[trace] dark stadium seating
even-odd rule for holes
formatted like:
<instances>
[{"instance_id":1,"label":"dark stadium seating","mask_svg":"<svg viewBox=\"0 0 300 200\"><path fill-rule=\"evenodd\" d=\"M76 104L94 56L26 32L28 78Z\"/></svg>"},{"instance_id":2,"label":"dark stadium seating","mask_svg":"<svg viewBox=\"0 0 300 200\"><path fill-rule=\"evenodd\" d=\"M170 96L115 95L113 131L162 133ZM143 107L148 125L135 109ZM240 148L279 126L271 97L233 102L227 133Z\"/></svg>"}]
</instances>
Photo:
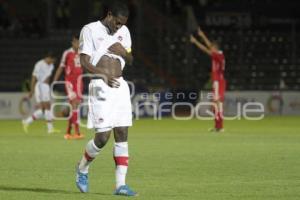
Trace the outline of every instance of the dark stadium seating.
<instances>
[{"instance_id":1,"label":"dark stadium seating","mask_svg":"<svg viewBox=\"0 0 300 200\"><path fill-rule=\"evenodd\" d=\"M186 15L185 6L192 5L199 24L211 39L219 41L226 57L226 75L229 90L300 90L300 52L298 48L300 43L299 16L293 14L299 2L295 0L279 13L281 0L276 1L270 0L266 2L255 0L244 2L235 0L231 1L222 0L216 1L208 1L207 5L200 5L198 1L175 1L182 3L171 6L166 4L174 1L160 1L152 0L143 2L139 7L138 16L134 23L131 23L131 28L133 41L134 65L125 68L125 78L154 88L160 88L200 89L209 88L210 72L210 58L191 45L189 41L189 34L192 33L190 22ZM55 51L60 59L62 51L69 47L69 41L73 30L50 30L42 37L23 37L19 39L12 36L3 36L0 40L1 75L0 84L0 91L21 91L21 86L25 79L29 79L34 63L41 58L44 51L49 50ZM236 11L237 7L239 12L246 12L251 14L251 23L246 20L244 26L231 25L225 26L218 26L208 23L206 17L212 12L219 12ZM266 16L262 14L264 9L272 7ZM83 24L78 24L76 28L77 32ZM74 1L78 8L81 1ZM292 10L290 14L287 9Z\"/></svg>"},{"instance_id":2,"label":"dark stadium seating","mask_svg":"<svg viewBox=\"0 0 300 200\"><path fill-rule=\"evenodd\" d=\"M252 24L239 27L231 25L225 26L205 25L203 18L199 18L199 23L210 38L219 42L225 54L226 60L226 75L229 90L300 90L299 77L300 65L298 57L297 48L299 45L299 30L295 23L299 20L299 16L294 16L294 20L290 17L299 3L293 2L289 5L290 13L287 12L287 8L281 9L279 1L270 1L266 2L256 1L243 2L241 6L241 1L220 1L214 3L208 4L204 12L211 12L219 11L226 12L234 10L234 7L240 7L239 13L245 11L250 12L253 8L259 14L260 10L269 8L269 18L258 18L261 16L251 16ZM161 54L151 56L155 57L159 56L163 57L163 68L175 77L179 84L174 87L203 88L209 79L210 65L210 60L197 49L188 43L189 37L188 24L191 21L180 21L185 16L173 13L182 13L177 10L176 12L169 11L165 8L161 8L161 13L172 13L168 15L161 15L157 18L166 18L171 21L169 25L164 25L164 39L157 38L164 48ZM196 1L189 1L195 10L199 10ZM252 5L261 5L258 9ZM184 2L180 5L184 9ZM159 26L158 21L155 25ZM176 23L176 26L170 25ZM280 13L276 12L280 9Z\"/></svg>"},{"instance_id":3,"label":"dark stadium seating","mask_svg":"<svg viewBox=\"0 0 300 200\"><path fill-rule=\"evenodd\" d=\"M32 39L2 38L0 41L0 57L1 61L0 74L0 91L21 91L22 87L26 80L30 80L32 71L35 63L42 58L45 53L50 50L54 52L57 56L59 61L61 55L63 50L69 47L70 43L70 39L72 34L70 31L52 31L49 37L40 39Z\"/></svg>"}]
</instances>

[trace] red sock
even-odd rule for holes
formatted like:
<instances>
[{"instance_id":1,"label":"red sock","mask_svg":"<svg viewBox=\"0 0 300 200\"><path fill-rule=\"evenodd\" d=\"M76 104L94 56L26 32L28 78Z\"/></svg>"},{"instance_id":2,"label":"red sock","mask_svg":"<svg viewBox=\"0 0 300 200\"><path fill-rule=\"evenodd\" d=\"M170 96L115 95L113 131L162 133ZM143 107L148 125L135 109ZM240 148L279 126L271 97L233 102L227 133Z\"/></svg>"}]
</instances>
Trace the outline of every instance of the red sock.
<instances>
[{"instance_id":1,"label":"red sock","mask_svg":"<svg viewBox=\"0 0 300 200\"><path fill-rule=\"evenodd\" d=\"M78 120L78 111L76 110L74 110L72 114L72 123L74 124L75 130L75 134L80 134Z\"/></svg>"},{"instance_id":2,"label":"red sock","mask_svg":"<svg viewBox=\"0 0 300 200\"><path fill-rule=\"evenodd\" d=\"M68 119L67 132L65 133L70 134L71 134L72 126L72 117L70 117L69 121Z\"/></svg>"},{"instance_id":3,"label":"red sock","mask_svg":"<svg viewBox=\"0 0 300 200\"><path fill-rule=\"evenodd\" d=\"M84 155L85 159L89 162L93 161L95 157L90 156L87 152L86 150L84 153Z\"/></svg>"},{"instance_id":4,"label":"red sock","mask_svg":"<svg viewBox=\"0 0 300 200\"><path fill-rule=\"evenodd\" d=\"M118 157L114 157L115 165L118 166L122 165L123 166L127 166L128 168L128 156L116 156Z\"/></svg>"},{"instance_id":5,"label":"red sock","mask_svg":"<svg viewBox=\"0 0 300 200\"><path fill-rule=\"evenodd\" d=\"M77 122L75 125L74 123L75 129L75 134L80 134L79 125Z\"/></svg>"},{"instance_id":6,"label":"red sock","mask_svg":"<svg viewBox=\"0 0 300 200\"><path fill-rule=\"evenodd\" d=\"M221 112L219 112L219 128L222 129L223 127L223 113Z\"/></svg>"},{"instance_id":7,"label":"red sock","mask_svg":"<svg viewBox=\"0 0 300 200\"><path fill-rule=\"evenodd\" d=\"M214 111L214 116L215 124L215 128L218 129L219 125L219 117L218 112L215 108Z\"/></svg>"},{"instance_id":8,"label":"red sock","mask_svg":"<svg viewBox=\"0 0 300 200\"><path fill-rule=\"evenodd\" d=\"M223 116L222 112L215 112L215 128L218 129L222 129L223 127Z\"/></svg>"}]
</instances>

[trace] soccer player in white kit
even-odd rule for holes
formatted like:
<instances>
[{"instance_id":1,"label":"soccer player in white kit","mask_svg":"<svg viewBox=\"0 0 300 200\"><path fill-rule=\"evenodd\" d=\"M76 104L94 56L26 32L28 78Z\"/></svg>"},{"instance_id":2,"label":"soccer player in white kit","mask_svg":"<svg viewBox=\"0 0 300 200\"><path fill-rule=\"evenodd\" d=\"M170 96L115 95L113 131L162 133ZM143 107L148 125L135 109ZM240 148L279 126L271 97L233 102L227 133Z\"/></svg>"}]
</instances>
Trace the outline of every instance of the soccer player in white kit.
<instances>
[{"instance_id":1,"label":"soccer player in white kit","mask_svg":"<svg viewBox=\"0 0 300 200\"><path fill-rule=\"evenodd\" d=\"M98 77L92 79L89 85L89 101L88 128L94 128L95 132L95 137L87 143L83 156L78 165L76 176L76 184L81 192L88 192L88 173L89 165L100 152L107 142L110 136L112 129L113 131L115 140L113 154L116 166L116 184L115 195L136 196L136 193L127 186L125 181L128 165L128 145L127 141L128 131L128 127L132 125L132 114L129 88L127 83L122 77L122 70L126 63L132 64L131 43L131 39L129 30L125 25L127 21L129 13L127 6L120 3L113 3L109 8L106 17L102 20L85 25L81 31L79 48L81 65L91 73Z\"/></svg>"},{"instance_id":2,"label":"soccer player in white kit","mask_svg":"<svg viewBox=\"0 0 300 200\"><path fill-rule=\"evenodd\" d=\"M27 134L29 125L35 120L44 117L47 122L47 125L48 133L60 132L53 127L52 119L52 115L50 111L50 104L51 106L50 99L51 101L50 94L50 87L49 85L50 77L54 68L55 57L54 56L51 52L48 52L43 59L40 60L35 64L34 69L32 75L31 86L30 91L28 97L31 98L35 93L35 99L38 104L38 109L34 111L34 112L31 116L26 119L22 121L24 130Z\"/></svg>"}]
</instances>

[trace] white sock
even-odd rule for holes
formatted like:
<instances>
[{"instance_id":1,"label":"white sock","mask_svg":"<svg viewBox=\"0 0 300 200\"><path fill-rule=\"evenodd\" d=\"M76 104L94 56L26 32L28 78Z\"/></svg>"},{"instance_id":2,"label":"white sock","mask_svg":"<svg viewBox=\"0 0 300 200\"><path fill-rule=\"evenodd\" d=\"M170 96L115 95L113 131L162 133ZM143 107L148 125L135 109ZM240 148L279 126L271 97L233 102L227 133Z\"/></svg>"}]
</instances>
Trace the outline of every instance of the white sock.
<instances>
[{"instance_id":1,"label":"white sock","mask_svg":"<svg viewBox=\"0 0 300 200\"><path fill-rule=\"evenodd\" d=\"M118 188L123 185L126 185L126 177L128 166L127 166L120 165L116 166L115 174L116 178L116 188Z\"/></svg>"},{"instance_id":2,"label":"white sock","mask_svg":"<svg viewBox=\"0 0 300 200\"><path fill-rule=\"evenodd\" d=\"M87 143L85 150L85 152L80 162L78 167L80 172L83 173L88 173L89 166L90 164L94 159L100 152L101 148L100 150L95 144L93 139Z\"/></svg>"},{"instance_id":3,"label":"white sock","mask_svg":"<svg viewBox=\"0 0 300 200\"><path fill-rule=\"evenodd\" d=\"M34 120L42 118L43 114L42 110L40 109L39 109L35 111L34 112L32 115L33 116L28 117L25 121L26 124L31 124Z\"/></svg>"},{"instance_id":4,"label":"white sock","mask_svg":"<svg viewBox=\"0 0 300 200\"><path fill-rule=\"evenodd\" d=\"M48 132L52 130L53 129L52 116L50 110L45 110L45 111L44 115L47 122L47 124Z\"/></svg>"},{"instance_id":5,"label":"white sock","mask_svg":"<svg viewBox=\"0 0 300 200\"><path fill-rule=\"evenodd\" d=\"M123 185L126 185L126 177L128 166L128 157L129 159L128 150L128 143L126 142L122 142L118 143L115 143L114 148L114 158L116 166L115 174L116 178L116 188L118 188Z\"/></svg>"}]
</instances>

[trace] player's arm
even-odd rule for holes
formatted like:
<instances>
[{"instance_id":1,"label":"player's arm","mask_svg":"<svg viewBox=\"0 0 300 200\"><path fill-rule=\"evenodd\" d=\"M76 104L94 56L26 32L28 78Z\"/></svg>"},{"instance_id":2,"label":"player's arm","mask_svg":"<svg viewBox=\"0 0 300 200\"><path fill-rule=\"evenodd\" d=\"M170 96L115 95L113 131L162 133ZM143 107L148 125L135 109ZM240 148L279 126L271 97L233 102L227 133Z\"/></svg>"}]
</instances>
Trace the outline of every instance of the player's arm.
<instances>
[{"instance_id":1,"label":"player's arm","mask_svg":"<svg viewBox=\"0 0 300 200\"><path fill-rule=\"evenodd\" d=\"M190 42L194 44L201 50L205 53L209 55L213 54L212 53L212 51L204 45L198 41L195 37L191 35L190 38Z\"/></svg>"},{"instance_id":2,"label":"player's arm","mask_svg":"<svg viewBox=\"0 0 300 200\"><path fill-rule=\"evenodd\" d=\"M83 68L90 73L98 75L102 77L107 84L111 87L117 87L120 85L119 82L104 71L103 68L97 68L90 63L91 55L93 55L93 47L92 34L91 30L87 27L86 26L81 30L79 44L80 59L80 63Z\"/></svg>"},{"instance_id":3,"label":"player's arm","mask_svg":"<svg viewBox=\"0 0 300 200\"><path fill-rule=\"evenodd\" d=\"M209 40L205 34L201 29L202 28L198 27L198 31L197 31L199 36L202 38L205 44L209 49L212 45L211 41Z\"/></svg>"},{"instance_id":4,"label":"player's arm","mask_svg":"<svg viewBox=\"0 0 300 200\"><path fill-rule=\"evenodd\" d=\"M80 63L84 69L90 73L95 74L102 75L106 75L104 71L100 68L96 68L95 66L90 63L90 56L86 54L82 53L80 55Z\"/></svg>"},{"instance_id":5,"label":"player's arm","mask_svg":"<svg viewBox=\"0 0 300 200\"><path fill-rule=\"evenodd\" d=\"M29 93L28 97L31 98L32 97L34 93L34 89L37 81L36 77L33 75L32 74L31 84Z\"/></svg>"},{"instance_id":6,"label":"player's arm","mask_svg":"<svg viewBox=\"0 0 300 200\"><path fill-rule=\"evenodd\" d=\"M56 71L53 81L54 82L59 80L59 78L63 72L64 69L63 68L59 66Z\"/></svg>"},{"instance_id":7,"label":"player's arm","mask_svg":"<svg viewBox=\"0 0 300 200\"><path fill-rule=\"evenodd\" d=\"M103 78L106 83L111 87L117 88L121 85L120 84L115 78L108 75L103 69L103 68L93 66L89 61L90 61L90 56L86 54L81 53L80 56L80 62L83 68L85 69L90 73L94 74L99 75L99 77Z\"/></svg>"},{"instance_id":8,"label":"player's arm","mask_svg":"<svg viewBox=\"0 0 300 200\"><path fill-rule=\"evenodd\" d=\"M117 42L118 43L115 43L108 48L108 50L114 54L121 56L125 61L126 63L127 64L131 65L133 61L133 57L131 51L131 49L127 49L127 50L123 47L121 43Z\"/></svg>"},{"instance_id":9,"label":"player's arm","mask_svg":"<svg viewBox=\"0 0 300 200\"><path fill-rule=\"evenodd\" d=\"M91 55L93 55L93 47L92 34L91 30L87 27L86 26L81 30L79 42L80 63L83 68L90 73L99 75L106 76L106 75L102 69L97 68L90 63Z\"/></svg>"},{"instance_id":10,"label":"player's arm","mask_svg":"<svg viewBox=\"0 0 300 200\"><path fill-rule=\"evenodd\" d=\"M80 35L79 44L80 62L81 66L87 71L90 73L95 74L102 75L106 76L105 72L102 70L98 68L97 68L90 63L91 55L93 55L93 47L92 34L91 30L87 27L85 25L81 31Z\"/></svg>"},{"instance_id":11,"label":"player's arm","mask_svg":"<svg viewBox=\"0 0 300 200\"><path fill-rule=\"evenodd\" d=\"M57 69L54 77L53 82L58 81L60 77L64 70L64 67L66 67L66 63L67 51L65 51L62 56L60 63Z\"/></svg>"},{"instance_id":12,"label":"player's arm","mask_svg":"<svg viewBox=\"0 0 300 200\"><path fill-rule=\"evenodd\" d=\"M126 60L125 61L128 65L132 65L133 61L133 56L131 52L131 49L127 49L126 52L126 53L125 57L122 57Z\"/></svg>"},{"instance_id":13,"label":"player's arm","mask_svg":"<svg viewBox=\"0 0 300 200\"><path fill-rule=\"evenodd\" d=\"M120 43L116 43L112 45L109 47L109 51L110 51L118 55L119 55L125 60L126 64L131 65L132 65L133 61L132 48L131 50L132 44L130 32L126 26L123 26L122 35L123 39L122 44Z\"/></svg>"}]
</instances>

